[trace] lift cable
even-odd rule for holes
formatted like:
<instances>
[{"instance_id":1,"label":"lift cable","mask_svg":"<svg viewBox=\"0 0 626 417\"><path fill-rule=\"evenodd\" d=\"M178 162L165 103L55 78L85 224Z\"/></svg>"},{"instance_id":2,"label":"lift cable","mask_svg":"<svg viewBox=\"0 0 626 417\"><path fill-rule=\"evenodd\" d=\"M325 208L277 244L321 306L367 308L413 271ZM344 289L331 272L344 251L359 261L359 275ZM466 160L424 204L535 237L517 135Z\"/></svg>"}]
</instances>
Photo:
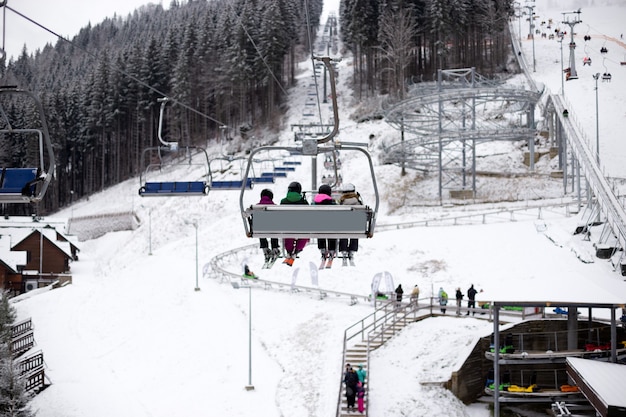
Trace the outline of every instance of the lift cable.
<instances>
[{"instance_id":1,"label":"lift cable","mask_svg":"<svg viewBox=\"0 0 626 417\"><path fill-rule=\"evenodd\" d=\"M124 70L118 67L110 66L115 70L128 77L137 83L164 97L168 97L169 100L198 115L225 127L226 124L188 105L168 96L163 92L155 88ZM5 0L0 6L11 11L24 19L66 42L98 61L100 60L98 56L50 29L7 5ZM3 27L3 44L4 42L4 25ZM3 46L3 54L4 52L4 44Z\"/></svg>"}]
</instances>

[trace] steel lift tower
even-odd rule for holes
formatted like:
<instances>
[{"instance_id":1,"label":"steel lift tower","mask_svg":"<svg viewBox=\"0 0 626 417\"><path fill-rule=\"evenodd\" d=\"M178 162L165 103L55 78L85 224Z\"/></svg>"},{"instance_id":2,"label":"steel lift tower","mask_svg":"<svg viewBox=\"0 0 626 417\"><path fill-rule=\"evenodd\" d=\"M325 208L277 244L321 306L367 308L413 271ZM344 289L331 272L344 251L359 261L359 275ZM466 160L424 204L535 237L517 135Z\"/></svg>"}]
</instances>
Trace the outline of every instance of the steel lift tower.
<instances>
[{"instance_id":1,"label":"steel lift tower","mask_svg":"<svg viewBox=\"0 0 626 417\"><path fill-rule=\"evenodd\" d=\"M563 12L563 19L562 23L570 26L570 41L569 45L570 51L569 64L570 62L569 71L569 75L565 80L572 80L578 78L576 68L575 50L576 46L574 39L574 28L576 24L581 23L580 16L581 11L579 8L577 11L571 12ZM571 21L568 15L576 15L576 17Z\"/></svg>"}]
</instances>

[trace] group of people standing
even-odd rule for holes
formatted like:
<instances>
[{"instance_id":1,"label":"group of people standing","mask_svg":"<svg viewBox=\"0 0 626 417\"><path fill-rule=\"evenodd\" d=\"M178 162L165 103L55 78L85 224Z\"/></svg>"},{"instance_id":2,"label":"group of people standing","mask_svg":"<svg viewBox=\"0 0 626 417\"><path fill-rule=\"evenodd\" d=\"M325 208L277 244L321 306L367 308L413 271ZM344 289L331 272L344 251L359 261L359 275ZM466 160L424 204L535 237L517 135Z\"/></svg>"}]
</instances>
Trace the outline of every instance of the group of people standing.
<instances>
[{"instance_id":1,"label":"group of people standing","mask_svg":"<svg viewBox=\"0 0 626 417\"><path fill-rule=\"evenodd\" d=\"M470 287L467 291L467 298L468 296L467 306L468 310L466 314L468 316L472 310L472 315L475 315L475 304L475 297L478 292L472 283ZM447 310L448 298L447 292L441 286L437 295L437 300L440 306L441 313L445 314ZM461 316L461 309L464 296L460 287L457 287L455 296L456 302L456 314ZM415 285L411 292L411 302L418 303L420 291L418 285ZM401 304L403 297L404 291L400 283L395 290L397 304Z\"/></svg>"},{"instance_id":2,"label":"group of people standing","mask_svg":"<svg viewBox=\"0 0 626 417\"><path fill-rule=\"evenodd\" d=\"M313 200L313 204L320 205L362 205L363 203L353 184L346 184L342 189L338 201L334 199L331 186L327 184L322 184ZM285 238L283 242L285 254L285 259L282 263L292 266L297 255L302 251L310 240L306 238ZM309 204L299 182L290 182L286 196L280 201L281 205L290 204L307 205ZM279 240L273 238L270 243L266 238L260 238L260 247L264 253L266 262L272 257L277 258L280 252ZM318 239L318 247L324 259L335 258L337 251L337 239ZM354 252L358 251L358 239L339 239L339 251L347 258L352 259ZM261 192L261 199L258 204L263 205L273 204L273 191L264 188Z\"/></svg>"},{"instance_id":3,"label":"group of people standing","mask_svg":"<svg viewBox=\"0 0 626 417\"><path fill-rule=\"evenodd\" d=\"M469 315L471 310L473 316L475 313L475 305L475 297L478 292L472 283L470 287L467 291L467 295L468 299L467 304L468 310L466 315ZM456 315L461 315L461 308L464 295L461 291L460 287L457 287L455 296L456 302ZM442 311L445 315L445 309L442 309Z\"/></svg>"},{"instance_id":4,"label":"group of people standing","mask_svg":"<svg viewBox=\"0 0 626 417\"><path fill-rule=\"evenodd\" d=\"M475 309L475 297L478 292L472 283L470 287L467 291L467 298L468 296L467 306L468 310L466 314L468 316L472 310L472 315L475 315L475 311L471 309ZM441 313L446 314L447 307L448 301L448 295L446 291L441 286L438 293L438 300L440 307ZM456 315L461 315L461 311L462 303L464 296L462 292L460 287L457 287L455 295L456 305Z\"/></svg>"},{"instance_id":5,"label":"group of people standing","mask_svg":"<svg viewBox=\"0 0 626 417\"><path fill-rule=\"evenodd\" d=\"M364 402L365 391L364 386L367 374L362 364L358 366L358 370L354 370L350 363L347 363L346 366L343 381L345 385L345 389L347 404L347 412L355 411L355 404L356 402L358 412L363 413L365 409Z\"/></svg>"}]
</instances>

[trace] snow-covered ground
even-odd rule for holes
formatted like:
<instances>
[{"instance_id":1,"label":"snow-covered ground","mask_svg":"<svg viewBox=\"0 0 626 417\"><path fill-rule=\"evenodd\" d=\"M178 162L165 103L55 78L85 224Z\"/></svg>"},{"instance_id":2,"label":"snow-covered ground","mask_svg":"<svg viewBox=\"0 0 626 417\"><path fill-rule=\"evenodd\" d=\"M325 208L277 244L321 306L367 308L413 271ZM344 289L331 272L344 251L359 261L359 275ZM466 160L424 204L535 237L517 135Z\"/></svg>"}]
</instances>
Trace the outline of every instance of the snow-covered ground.
<instances>
[{"instance_id":1,"label":"snow-covered ground","mask_svg":"<svg viewBox=\"0 0 626 417\"><path fill-rule=\"evenodd\" d=\"M338 394L344 329L371 313L372 306L362 302L351 307L344 297L320 299L314 294L256 288L239 290L202 274L203 266L219 253L256 242L244 236L237 191L212 191L208 197L139 198L137 178L79 202L57 215L66 217L134 210L142 222L137 230L118 232L81 243L80 261L72 263L73 285L24 298L15 304L20 318L33 317L37 347L43 351L51 386L39 394L32 402L40 417L169 416L175 415L280 417L334 416ZM526 299L626 300L626 284L609 262L595 259L592 243L572 234L580 218L564 215L566 209L544 209L540 219L536 212L515 215L516 222L487 220L485 224L428 227L377 232L372 239L362 240L355 267L336 266L319 272L319 287L367 295L374 275L385 270L407 291L419 284L423 298L444 287L450 295L457 286L465 293L471 284L485 291L479 296L486 300L507 298ZM370 416L490 416L484 404L465 406L443 388L421 386L419 382L444 380L458 368L477 339L492 332L492 323L473 318L441 317L412 325L373 354L370 365ZM418 208L419 202L401 201L402 180L397 167L376 166L376 178L382 193L378 224L386 224L480 212L513 205L504 203L456 208ZM340 90L341 141L363 142L373 135L376 141L398 135L383 122L354 123L351 119L349 92ZM299 267L298 283L312 285L305 271L311 261L318 265L318 249L309 245L292 268L277 263L272 270L261 270L261 252L251 252L246 262L263 278L289 283ZM581 65L579 81L566 84L566 95L577 118L592 112L593 79L588 80ZM361 158L342 153L344 182L354 183L369 205L373 200L370 178ZM536 78L558 92L560 65L547 41L536 49ZM272 185L276 201L284 196L289 181L300 180L306 189L310 183L310 160L305 159L296 172ZM602 161L624 150L618 130L602 130ZM614 69L612 83L600 85L600 97L620 104L624 89ZM604 121L624 127L624 107L602 101ZM619 13L601 13L603 19L593 23L589 12L589 25L606 30L618 22ZM303 63L301 88L309 84L311 62ZM350 60L346 56L340 65L341 82L350 74ZM261 186L245 194L246 204L258 201ZM286 119L285 126L302 121L298 107ZM249 368L248 321L252 324L252 362ZM594 131L595 118L582 124L590 137ZM286 144L294 135L287 128L280 141ZM295 89L293 103L306 95L302 89ZM546 198L560 195L547 186ZM246 391L250 370L254 390ZM506 184L510 189L522 184L520 179ZM338 14L337 1L329 5ZM221 149L208 149L215 156Z\"/></svg>"}]
</instances>

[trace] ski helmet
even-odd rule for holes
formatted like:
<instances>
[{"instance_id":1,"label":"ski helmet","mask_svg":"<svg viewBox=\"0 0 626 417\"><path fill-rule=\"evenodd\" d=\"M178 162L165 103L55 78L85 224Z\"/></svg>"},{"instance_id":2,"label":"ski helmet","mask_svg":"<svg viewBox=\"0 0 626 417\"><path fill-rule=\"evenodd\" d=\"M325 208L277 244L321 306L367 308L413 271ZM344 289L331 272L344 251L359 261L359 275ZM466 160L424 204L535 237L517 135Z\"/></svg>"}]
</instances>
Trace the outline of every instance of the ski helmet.
<instances>
[{"instance_id":1,"label":"ski helmet","mask_svg":"<svg viewBox=\"0 0 626 417\"><path fill-rule=\"evenodd\" d=\"M293 192L301 193L302 188L300 183L293 181L295 182L291 182L288 187L288 191Z\"/></svg>"},{"instance_id":2,"label":"ski helmet","mask_svg":"<svg viewBox=\"0 0 626 417\"><path fill-rule=\"evenodd\" d=\"M319 188L318 192L320 193L318 194L324 194L330 196L331 196L332 192L332 188L327 184L322 184Z\"/></svg>"},{"instance_id":3,"label":"ski helmet","mask_svg":"<svg viewBox=\"0 0 626 417\"><path fill-rule=\"evenodd\" d=\"M261 197L268 197L269 199L273 199L273 192L269 189L263 189L261 192Z\"/></svg>"},{"instance_id":4,"label":"ski helmet","mask_svg":"<svg viewBox=\"0 0 626 417\"><path fill-rule=\"evenodd\" d=\"M343 188L343 192L353 192L355 191L355 187L354 184L350 183L346 184L345 184Z\"/></svg>"}]
</instances>

